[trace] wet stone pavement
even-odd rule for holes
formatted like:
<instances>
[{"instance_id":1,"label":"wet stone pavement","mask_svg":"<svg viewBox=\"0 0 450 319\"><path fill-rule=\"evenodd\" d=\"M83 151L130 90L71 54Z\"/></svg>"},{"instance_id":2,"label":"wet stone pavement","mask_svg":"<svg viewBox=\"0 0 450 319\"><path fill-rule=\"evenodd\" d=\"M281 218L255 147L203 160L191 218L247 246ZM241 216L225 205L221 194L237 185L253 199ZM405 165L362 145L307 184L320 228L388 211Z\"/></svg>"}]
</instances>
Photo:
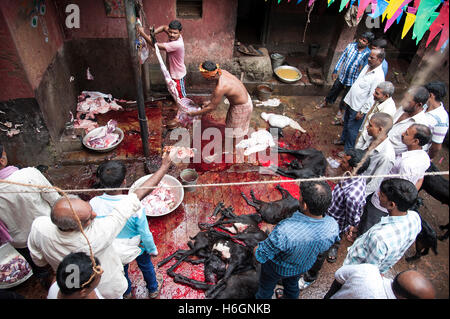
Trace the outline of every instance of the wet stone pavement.
<instances>
[{"instance_id":1,"label":"wet stone pavement","mask_svg":"<svg viewBox=\"0 0 450 319\"><path fill-rule=\"evenodd\" d=\"M219 201L223 201L226 206L233 206L235 214L249 214L255 212L254 208L247 205L241 195L241 191L248 195L252 188L256 197L264 201L273 201L281 198L280 193L274 189L277 184L260 184L196 188L195 192L186 192L182 204L172 213L159 217L148 217L149 225L160 254L153 259L156 272L163 275L164 280L159 299L204 299L204 292L174 282L165 272L174 261L168 263L160 268L156 268L157 263L178 249L187 249L189 238L199 232L198 222L212 222L211 213ZM337 110L337 104L323 110L317 110L313 107L320 102L323 97L315 96L298 96L292 97L272 96L280 99L282 103L277 107L254 107L251 123L252 128L269 128L260 116L261 112L283 114L297 120L307 133L303 134L290 128L284 129L284 137L279 140L289 149L301 149L311 147L321 150L326 157L335 155L344 148L332 144L342 130L342 126L332 126L331 122ZM53 184L63 189L84 189L91 188L95 182L95 170L101 160L116 157L109 154L93 154L84 151L72 155L68 164L51 167L45 173ZM282 180L280 176L259 174L260 162L216 165L203 162L199 164L183 164L171 167L169 174L179 179L180 170L189 166L195 168L199 174L198 184L267 180ZM437 298L449 299L449 249L447 240L438 242L438 256L431 252L417 261L408 264L403 257L390 271L388 275L394 277L398 272L408 269L418 270L431 280L437 291ZM322 299L334 279L334 272L342 265L349 242L343 239L335 264L325 262L318 279L308 288L301 292L299 299ZM175 111L170 109L169 102L159 102L154 108L152 117L148 120L158 124L148 126L154 143L161 141L162 145L151 144L159 153L163 146L175 144L170 138L170 132L162 126L175 116ZM421 214L440 235L439 225L447 224L449 219L449 209L423 192L419 195L425 199ZM141 147L124 155L119 148L115 153L117 158L126 160L127 170L127 187L146 173ZM33 275L28 281L11 289L27 298L45 298L47 293ZM132 261L129 271L133 286L132 292L135 299L146 299L148 292L136 263ZM216 111L203 117L202 123L204 127L213 126L222 128L228 106L223 102ZM203 266L183 263L175 272L203 281ZM437 157L440 170L448 170L449 160L448 149L446 145ZM298 187L293 183L282 183L281 186L288 189L292 195L298 197ZM124 127L126 135L128 130L137 131L138 127L126 128L127 123L121 116L117 116L119 127ZM87 200L99 194L98 192L82 192L81 197ZM158 155L152 155L152 168L159 167L160 160ZM415 254L414 245L406 253L406 257ZM192 97L197 103L206 97ZM331 170L327 171L330 176L337 174ZM289 160L288 156L280 159Z\"/></svg>"}]
</instances>

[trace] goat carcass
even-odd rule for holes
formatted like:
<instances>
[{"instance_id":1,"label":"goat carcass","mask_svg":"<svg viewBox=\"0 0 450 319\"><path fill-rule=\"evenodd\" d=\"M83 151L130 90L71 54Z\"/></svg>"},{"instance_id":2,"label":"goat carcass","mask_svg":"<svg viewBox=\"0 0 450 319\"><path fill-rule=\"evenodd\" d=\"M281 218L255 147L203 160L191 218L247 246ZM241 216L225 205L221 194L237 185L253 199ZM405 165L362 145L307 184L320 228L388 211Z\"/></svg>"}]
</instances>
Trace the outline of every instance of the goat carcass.
<instances>
[{"instance_id":1,"label":"goat carcass","mask_svg":"<svg viewBox=\"0 0 450 319\"><path fill-rule=\"evenodd\" d=\"M406 257L405 260L409 262L416 260L423 256L427 255L430 249L437 255L437 236L435 231L427 221L423 219L419 212L419 208L423 205L423 199L419 197L413 207L409 209L415 211L420 214L419 215L421 219L421 230L417 236L415 242L416 254L410 257Z\"/></svg>"},{"instance_id":2,"label":"goat carcass","mask_svg":"<svg viewBox=\"0 0 450 319\"><path fill-rule=\"evenodd\" d=\"M306 133L306 130L305 130L301 127L299 123L286 116L272 113L267 113L263 112L262 111L261 116L271 127L279 128L281 130L287 126L288 126L294 129L298 130L303 133Z\"/></svg>"},{"instance_id":3,"label":"goat carcass","mask_svg":"<svg viewBox=\"0 0 450 319\"><path fill-rule=\"evenodd\" d=\"M249 191L252 198L252 202L247 198L244 193L240 193L249 206L255 207L256 211L261 215L263 221L272 224L276 224L280 221L291 216L293 213L299 209L299 205L298 200L293 197L287 190L283 188L279 185L275 186L280 192L282 196L282 199L276 201L270 202L266 202L259 200L255 198L253 190Z\"/></svg>"},{"instance_id":4,"label":"goat carcass","mask_svg":"<svg viewBox=\"0 0 450 319\"><path fill-rule=\"evenodd\" d=\"M290 154L296 157L296 159L301 160L301 165L298 161L294 161L289 165L290 169L282 169L278 167L270 167L278 174L287 177L296 179L297 178L303 178L324 176L326 169L327 165L327 161L322 152L318 150L311 148L303 150L291 150L279 147L277 152Z\"/></svg>"},{"instance_id":5,"label":"goat carcass","mask_svg":"<svg viewBox=\"0 0 450 319\"><path fill-rule=\"evenodd\" d=\"M261 129L252 133L248 139L243 140L236 144L236 148L241 148L245 149L244 155L247 156L253 153L259 152L271 147L275 146L275 141L274 143L273 137L266 129Z\"/></svg>"}]
</instances>

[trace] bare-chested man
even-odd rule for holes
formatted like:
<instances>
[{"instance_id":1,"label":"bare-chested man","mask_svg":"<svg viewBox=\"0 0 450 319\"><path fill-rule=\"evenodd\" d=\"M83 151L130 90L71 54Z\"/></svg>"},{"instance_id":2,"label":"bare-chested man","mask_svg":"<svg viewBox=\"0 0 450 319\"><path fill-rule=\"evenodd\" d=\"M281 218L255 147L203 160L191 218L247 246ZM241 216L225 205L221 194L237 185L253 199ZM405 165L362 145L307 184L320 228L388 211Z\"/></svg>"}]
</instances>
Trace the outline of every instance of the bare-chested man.
<instances>
[{"instance_id":1,"label":"bare-chested man","mask_svg":"<svg viewBox=\"0 0 450 319\"><path fill-rule=\"evenodd\" d=\"M216 109L224 96L229 100L230 106L226 118L226 128L232 128L232 136L226 136L238 138L247 134L249 127L253 106L251 98L242 82L236 77L227 71L219 68L219 65L209 61L205 61L200 65L199 69L204 78L216 82L216 86L210 100L203 103L201 110L189 113L190 116L202 115ZM226 134L229 130L225 130Z\"/></svg>"}]
</instances>

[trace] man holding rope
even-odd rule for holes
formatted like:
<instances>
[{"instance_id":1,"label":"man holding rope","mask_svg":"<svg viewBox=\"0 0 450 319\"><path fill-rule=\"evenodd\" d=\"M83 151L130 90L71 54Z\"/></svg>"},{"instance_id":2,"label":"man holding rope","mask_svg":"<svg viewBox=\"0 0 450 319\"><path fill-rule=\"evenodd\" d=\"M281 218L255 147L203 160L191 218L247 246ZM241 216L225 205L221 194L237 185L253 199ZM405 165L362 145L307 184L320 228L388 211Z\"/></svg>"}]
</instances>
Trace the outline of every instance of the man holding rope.
<instances>
[{"instance_id":1,"label":"man holding rope","mask_svg":"<svg viewBox=\"0 0 450 319\"><path fill-rule=\"evenodd\" d=\"M75 196L61 198L54 204L50 217L46 216L40 217L33 222L28 240L28 245L34 262L41 267L48 264L56 271L59 264L65 256L72 252L82 251L98 258L104 271L97 289L107 299L121 299L128 286L121 260L111 244L123 228L129 218L142 209L140 201L157 185L169 169L172 161L166 152L163 156L161 167L135 191L130 193L116 205L111 214L100 219L95 219L96 215L89 203Z\"/></svg>"}]
</instances>

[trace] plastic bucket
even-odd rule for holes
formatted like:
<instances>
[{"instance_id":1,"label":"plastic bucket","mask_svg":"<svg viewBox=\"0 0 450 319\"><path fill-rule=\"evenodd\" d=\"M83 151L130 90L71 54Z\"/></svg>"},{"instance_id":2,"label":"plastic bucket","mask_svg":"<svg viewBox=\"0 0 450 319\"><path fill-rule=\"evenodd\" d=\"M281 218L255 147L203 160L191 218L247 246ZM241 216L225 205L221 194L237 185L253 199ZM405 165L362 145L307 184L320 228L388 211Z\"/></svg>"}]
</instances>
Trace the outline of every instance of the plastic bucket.
<instances>
[{"instance_id":1,"label":"plastic bucket","mask_svg":"<svg viewBox=\"0 0 450 319\"><path fill-rule=\"evenodd\" d=\"M282 65L283 64L285 60L285 56L282 55L278 53L274 53L270 55L271 59L272 65L273 70L278 67Z\"/></svg>"},{"instance_id":2,"label":"plastic bucket","mask_svg":"<svg viewBox=\"0 0 450 319\"><path fill-rule=\"evenodd\" d=\"M267 101L271 95L273 91L271 87L268 85L262 84L257 86L257 92L258 100L263 101Z\"/></svg>"},{"instance_id":3,"label":"plastic bucket","mask_svg":"<svg viewBox=\"0 0 450 319\"><path fill-rule=\"evenodd\" d=\"M193 169L184 169L180 174L181 183L184 185L196 185L198 178L198 173ZM186 192L192 192L196 190L196 187L186 187L184 188Z\"/></svg>"}]
</instances>

